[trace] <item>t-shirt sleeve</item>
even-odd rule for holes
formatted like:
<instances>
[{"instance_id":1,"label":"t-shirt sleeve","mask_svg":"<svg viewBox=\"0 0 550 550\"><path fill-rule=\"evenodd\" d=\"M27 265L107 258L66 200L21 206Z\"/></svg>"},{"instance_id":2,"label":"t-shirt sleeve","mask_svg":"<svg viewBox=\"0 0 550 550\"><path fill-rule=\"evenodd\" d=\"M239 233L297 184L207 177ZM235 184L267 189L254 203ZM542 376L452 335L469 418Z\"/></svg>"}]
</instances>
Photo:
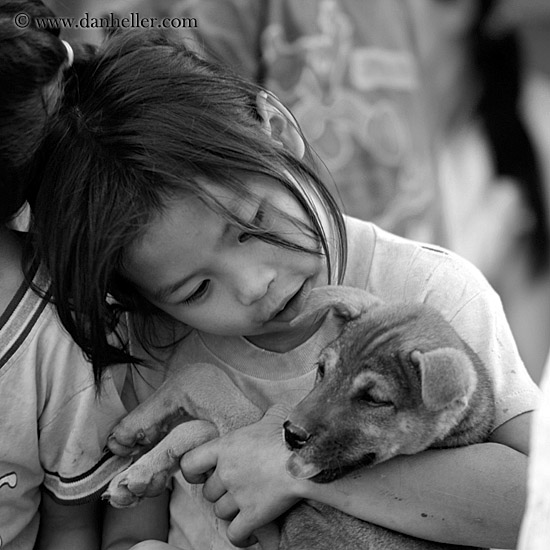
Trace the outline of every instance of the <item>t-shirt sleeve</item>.
<instances>
[{"instance_id":1,"label":"t-shirt sleeve","mask_svg":"<svg viewBox=\"0 0 550 550\"><path fill-rule=\"evenodd\" d=\"M415 278L425 281L422 300L439 310L478 355L485 365L493 382L496 408L495 428L523 413L532 411L537 407L540 397L540 390L529 375L521 359L499 297L476 267L452 253L435 248L420 247L419 256L443 256L432 263L432 270L419 269L415 275L415 269L411 269L412 276L408 283L415 287L418 283Z\"/></svg>"},{"instance_id":2,"label":"t-shirt sleeve","mask_svg":"<svg viewBox=\"0 0 550 550\"><path fill-rule=\"evenodd\" d=\"M91 368L78 346L52 321L37 349L42 365L40 382L44 399L39 424L39 444L40 460L44 470L44 488L57 501L64 504L74 504L86 502L99 497L112 477L127 467L132 460L115 456L105 449L108 436L114 425L126 414L114 377L125 373L126 365L116 366L105 374L100 392L96 391Z\"/></svg>"}]
</instances>

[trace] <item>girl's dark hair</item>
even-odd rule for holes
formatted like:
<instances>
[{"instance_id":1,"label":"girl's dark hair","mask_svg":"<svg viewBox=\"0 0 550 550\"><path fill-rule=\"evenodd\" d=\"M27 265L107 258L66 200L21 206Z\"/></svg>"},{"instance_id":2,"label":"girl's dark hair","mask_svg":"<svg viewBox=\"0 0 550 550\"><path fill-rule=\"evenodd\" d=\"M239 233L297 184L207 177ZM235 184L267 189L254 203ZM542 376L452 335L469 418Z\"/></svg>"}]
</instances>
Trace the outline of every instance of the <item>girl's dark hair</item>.
<instances>
[{"instance_id":1,"label":"girl's dark hair","mask_svg":"<svg viewBox=\"0 0 550 550\"><path fill-rule=\"evenodd\" d=\"M43 136L48 116L55 108L55 104L58 99L60 86L55 86L60 69L67 59L67 51L58 37L59 30L36 27L36 17L53 17L53 13L40 1L0 0L0 208L0 223L6 222L18 212L26 201L29 185L28 171L29 163ZM14 19L17 14L29 17L29 25L23 28L17 26Z\"/></svg>"},{"instance_id":2,"label":"girl's dark hair","mask_svg":"<svg viewBox=\"0 0 550 550\"><path fill-rule=\"evenodd\" d=\"M539 274L548 267L550 256L550 246L548 220L543 182L533 143L524 122L520 104L523 80L520 42L517 33L511 30L496 34L488 30L487 21L495 5L496 0L481 0L475 4L479 12L471 33L472 54L481 84L481 96L477 106L477 110L486 131L493 154L497 175L511 177L518 183L524 198L534 217L534 224L527 236L533 274Z\"/></svg>"},{"instance_id":3,"label":"girl's dark hair","mask_svg":"<svg viewBox=\"0 0 550 550\"><path fill-rule=\"evenodd\" d=\"M161 313L143 299L123 276L125 250L143 235L152 219L174 198L191 193L234 223L270 243L319 255L319 247L326 256L333 280L341 280L345 263L345 232L342 217L330 194L316 174L311 151L302 162L264 133L256 107L257 86L194 54L183 42L173 42L158 32L135 30L109 38L95 57L73 71L68 80L59 113L39 153L35 172L41 179L35 209L37 249L52 278L52 294L64 326L92 361L97 382L106 365L137 360L111 341L108 333L118 323L121 312L128 311L145 320L138 336L150 345L152 321L164 320ZM242 182L245 174L262 174L289 191L306 211L311 224L300 227L311 234L317 245L305 250L279 236L240 220L208 194L201 181L219 183L246 198L251 195ZM329 242L309 195L313 191L326 210L333 226L336 243Z\"/></svg>"}]
</instances>

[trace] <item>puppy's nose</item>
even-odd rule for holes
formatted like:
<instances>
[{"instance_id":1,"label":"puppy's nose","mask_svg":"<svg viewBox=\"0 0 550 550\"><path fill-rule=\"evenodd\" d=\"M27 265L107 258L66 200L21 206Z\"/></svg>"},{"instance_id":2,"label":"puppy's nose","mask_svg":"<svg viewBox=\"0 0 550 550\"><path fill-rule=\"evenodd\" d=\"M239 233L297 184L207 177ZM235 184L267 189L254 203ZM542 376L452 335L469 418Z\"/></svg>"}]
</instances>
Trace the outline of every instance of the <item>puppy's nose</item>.
<instances>
[{"instance_id":1,"label":"puppy's nose","mask_svg":"<svg viewBox=\"0 0 550 550\"><path fill-rule=\"evenodd\" d=\"M311 434L304 429L291 423L288 419L283 425L284 431L285 440L291 449L299 449L303 447L310 438Z\"/></svg>"}]
</instances>

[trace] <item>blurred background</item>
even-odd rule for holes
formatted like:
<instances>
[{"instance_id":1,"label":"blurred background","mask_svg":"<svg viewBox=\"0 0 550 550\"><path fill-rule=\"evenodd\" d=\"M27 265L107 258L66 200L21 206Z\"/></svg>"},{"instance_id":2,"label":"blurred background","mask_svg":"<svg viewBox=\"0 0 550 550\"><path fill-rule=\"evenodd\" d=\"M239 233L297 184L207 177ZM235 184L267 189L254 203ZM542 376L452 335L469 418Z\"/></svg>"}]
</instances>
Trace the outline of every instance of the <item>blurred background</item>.
<instances>
[{"instance_id":1,"label":"blurred background","mask_svg":"<svg viewBox=\"0 0 550 550\"><path fill-rule=\"evenodd\" d=\"M550 75L550 2L546 0L503 0L499 9L499 17L504 25L508 23L515 25L520 30L527 53L528 63L532 66ZM111 11L129 12L143 10L144 14L158 11L159 6L171 4L175 9L178 4L182 4L181 0L120 0L111 1L105 0L46 0L44 3L53 8L55 12L61 16L81 17L85 12L98 17ZM100 29L75 29L65 32L67 37L93 43L99 42L103 37ZM447 0L448 4L454 0Z\"/></svg>"},{"instance_id":2,"label":"blurred background","mask_svg":"<svg viewBox=\"0 0 550 550\"><path fill-rule=\"evenodd\" d=\"M181 19L166 32L193 43L193 47L223 62L275 92L292 109L336 187L346 214L370 220L399 235L444 246L469 259L482 271L500 295L521 354L532 377L539 383L548 354L550 338L550 0L283 0L48 0L44 1L61 17L87 18L91 28L66 28L61 32L67 40L99 44L115 28L101 28L100 17L172 17Z\"/></svg>"}]
</instances>

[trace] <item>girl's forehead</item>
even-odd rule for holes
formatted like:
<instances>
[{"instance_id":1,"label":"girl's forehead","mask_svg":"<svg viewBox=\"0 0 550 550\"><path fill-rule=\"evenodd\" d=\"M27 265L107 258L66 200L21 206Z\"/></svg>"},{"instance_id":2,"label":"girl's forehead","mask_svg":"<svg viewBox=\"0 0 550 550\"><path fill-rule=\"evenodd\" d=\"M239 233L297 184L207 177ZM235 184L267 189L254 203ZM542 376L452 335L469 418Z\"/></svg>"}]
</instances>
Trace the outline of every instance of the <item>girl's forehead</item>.
<instances>
[{"instance_id":1,"label":"girl's forehead","mask_svg":"<svg viewBox=\"0 0 550 550\"><path fill-rule=\"evenodd\" d=\"M263 201L277 203L279 200L293 198L293 194L274 178L262 174L246 173L233 180L231 185L207 181L201 182L201 188L205 191L206 200L211 199L218 205L234 214L238 214L242 210L243 202L248 204Z\"/></svg>"},{"instance_id":2,"label":"girl's forehead","mask_svg":"<svg viewBox=\"0 0 550 550\"><path fill-rule=\"evenodd\" d=\"M244 180L239 185L234 183L230 185L206 181L202 183L201 187L207 200L212 199L217 203L233 211L237 207L240 201L248 199L253 193L251 189L253 186Z\"/></svg>"}]
</instances>

